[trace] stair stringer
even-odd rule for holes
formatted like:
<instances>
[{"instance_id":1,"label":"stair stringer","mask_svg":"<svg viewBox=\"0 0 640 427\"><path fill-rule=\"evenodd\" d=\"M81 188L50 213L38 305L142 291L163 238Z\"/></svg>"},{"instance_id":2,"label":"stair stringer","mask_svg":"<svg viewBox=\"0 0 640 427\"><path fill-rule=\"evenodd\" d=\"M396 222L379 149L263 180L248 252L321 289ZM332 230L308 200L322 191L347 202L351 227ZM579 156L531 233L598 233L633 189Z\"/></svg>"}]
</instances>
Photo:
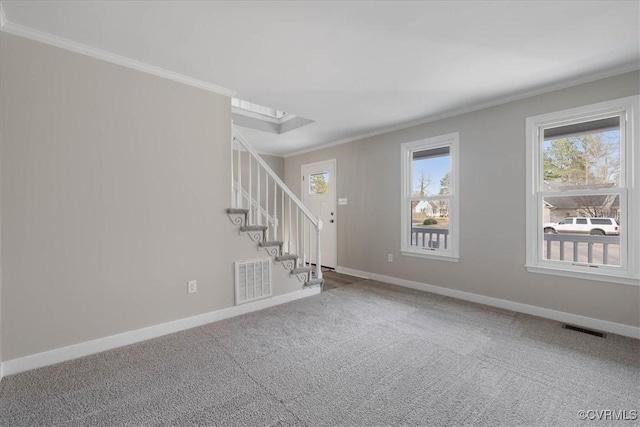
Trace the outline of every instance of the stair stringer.
<instances>
[{"instance_id":1,"label":"stair stringer","mask_svg":"<svg viewBox=\"0 0 640 427\"><path fill-rule=\"evenodd\" d=\"M231 221L234 225L238 226L239 234L246 234L254 242L258 243L257 250L264 249L269 256L273 259L274 264L280 264L288 271L290 277L296 277L299 282L305 287L320 286L324 285L324 280L315 278L313 276L311 267L299 267L299 257L295 254L281 254L282 247L277 248L273 246L261 247L259 243L264 242L264 235L269 226L264 226L259 230L253 228L259 226L245 225L246 217L246 213L237 211L240 209L228 208L226 212Z\"/></svg>"}]
</instances>

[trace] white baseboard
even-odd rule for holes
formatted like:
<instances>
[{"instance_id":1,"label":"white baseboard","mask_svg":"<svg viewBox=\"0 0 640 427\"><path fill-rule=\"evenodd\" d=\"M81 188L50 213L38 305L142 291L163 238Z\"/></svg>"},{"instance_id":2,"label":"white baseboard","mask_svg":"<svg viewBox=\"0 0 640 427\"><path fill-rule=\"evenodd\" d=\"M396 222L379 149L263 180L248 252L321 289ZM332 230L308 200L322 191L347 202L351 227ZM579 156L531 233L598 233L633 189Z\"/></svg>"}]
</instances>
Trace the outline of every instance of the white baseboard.
<instances>
[{"instance_id":1,"label":"white baseboard","mask_svg":"<svg viewBox=\"0 0 640 427\"><path fill-rule=\"evenodd\" d=\"M410 288L429 292L462 300L473 302L554 320L565 323L617 334L633 338L640 339L640 328L629 325L621 324L583 316L501 299L433 285L388 276L337 266L335 271L341 273Z\"/></svg>"},{"instance_id":2,"label":"white baseboard","mask_svg":"<svg viewBox=\"0 0 640 427\"><path fill-rule=\"evenodd\" d=\"M199 315L135 330L73 345L6 361L0 365L0 375L9 375L69 360L150 339L164 335L188 329L285 303L321 293L320 287L313 287L294 292Z\"/></svg>"},{"instance_id":3,"label":"white baseboard","mask_svg":"<svg viewBox=\"0 0 640 427\"><path fill-rule=\"evenodd\" d=\"M345 267L337 266L334 271L338 273L344 274L364 279L370 279L371 274L366 272Z\"/></svg>"}]
</instances>

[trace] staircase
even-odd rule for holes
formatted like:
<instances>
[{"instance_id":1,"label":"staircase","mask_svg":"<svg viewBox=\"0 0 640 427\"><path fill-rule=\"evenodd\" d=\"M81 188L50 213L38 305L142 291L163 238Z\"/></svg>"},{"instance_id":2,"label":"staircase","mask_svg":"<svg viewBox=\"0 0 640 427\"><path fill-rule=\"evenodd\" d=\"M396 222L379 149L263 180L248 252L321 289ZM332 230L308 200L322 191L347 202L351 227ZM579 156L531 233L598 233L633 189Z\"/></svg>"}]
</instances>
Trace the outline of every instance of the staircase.
<instances>
[{"instance_id":1,"label":"staircase","mask_svg":"<svg viewBox=\"0 0 640 427\"><path fill-rule=\"evenodd\" d=\"M277 262L289 271L290 276L295 277L306 287L322 286L323 282L321 267L320 233L322 229L322 222L320 218L315 218L232 124L232 148L231 152L232 172L231 205L226 211L233 224L237 225L240 233L248 235L252 241L257 242L257 247L264 250Z\"/></svg>"}]
</instances>

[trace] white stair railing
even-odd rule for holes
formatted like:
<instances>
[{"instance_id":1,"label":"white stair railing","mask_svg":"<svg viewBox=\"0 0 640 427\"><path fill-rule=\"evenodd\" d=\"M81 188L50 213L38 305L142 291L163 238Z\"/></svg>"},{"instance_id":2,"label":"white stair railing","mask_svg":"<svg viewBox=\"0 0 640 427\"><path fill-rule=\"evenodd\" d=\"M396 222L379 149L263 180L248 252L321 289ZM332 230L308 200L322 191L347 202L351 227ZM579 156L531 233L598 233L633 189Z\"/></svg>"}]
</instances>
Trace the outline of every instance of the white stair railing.
<instances>
[{"instance_id":1,"label":"white stair railing","mask_svg":"<svg viewBox=\"0 0 640 427\"><path fill-rule=\"evenodd\" d=\"M232 124L232 177L231 200L233 208L248 209L247 218L247 225L266 225L265 241L282 241L282 255L293 254L298 256L296 267L310 267L315 263L315 278L322 279L321 262L321 240L322 220L314 216L284 183Z\"/></svg>"},{"instance_id":2,"label":"white stair railing","mask_svg":"<svg viewBox=\"0 0 640 427\"><path fill-rule=\"evenodd\" d=\"M277 230L278 222L277 216L271 216L262 205L261 207L256 200L251 198L250 194L240 186L235 180L233 183L233 190L234 194L241 194L242 201L241 205L248 209L250 205L252 208L251 217L255 219L258 218L257 224L272 227ZM235 195L234 196L233 200L237 200ZM237 207L234 204L233 207Z\"/></svg>"}]
</instances>

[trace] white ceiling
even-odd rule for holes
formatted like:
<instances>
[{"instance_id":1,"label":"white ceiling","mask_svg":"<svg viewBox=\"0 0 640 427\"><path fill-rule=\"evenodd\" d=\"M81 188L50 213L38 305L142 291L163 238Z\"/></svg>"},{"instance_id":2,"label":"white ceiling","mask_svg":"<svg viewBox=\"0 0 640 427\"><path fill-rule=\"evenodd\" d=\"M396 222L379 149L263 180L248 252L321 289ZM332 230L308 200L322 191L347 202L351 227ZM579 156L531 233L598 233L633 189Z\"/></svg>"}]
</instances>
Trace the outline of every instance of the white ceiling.
<instances>
[{"instance_id":1,"label":"white ceiling","mask_svg":"<svg viewBox=\"0 0 640 427\"><path fill-rule=\"evenodd\" d=\"M259 152L285 154L381 131L396 126L517 97L537 91L640 68L640 1L511 1L365 2L175 1L51 1L29 2L1 1L7 21L236 91L239 98L312 119L315 123L279 136L243 128L243 132Z\"/></svg>"}]
</instances>

